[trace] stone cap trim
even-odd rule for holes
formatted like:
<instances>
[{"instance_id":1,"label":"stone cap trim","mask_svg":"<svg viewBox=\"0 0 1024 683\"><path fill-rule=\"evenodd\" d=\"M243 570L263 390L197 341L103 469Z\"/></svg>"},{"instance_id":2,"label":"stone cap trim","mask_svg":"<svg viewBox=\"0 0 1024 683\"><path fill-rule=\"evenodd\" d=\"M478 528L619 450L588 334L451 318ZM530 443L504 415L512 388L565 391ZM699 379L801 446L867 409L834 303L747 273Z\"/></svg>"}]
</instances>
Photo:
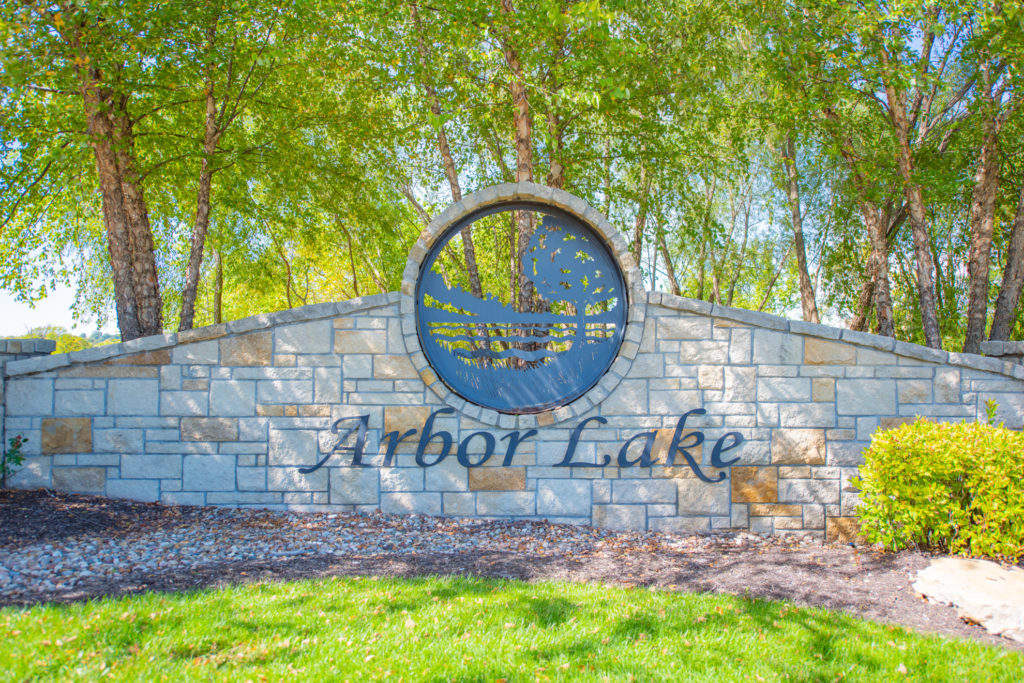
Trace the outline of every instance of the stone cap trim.
<instances>
[{"instance_id":1,"label":"stone cap trim","mask_svg":"<svg viewBox=\"0 0 1024 683\"><path fill-rule=\"evenodd\" d=\"M167 348L183 344L220 338L235 334L271 328L290 323L313 321L395 304L399 301L398 293L393 292L351 299L343 302L314 304L268 314L263 314L219 324L202 327L183 332L149 336L130 341L102 346L69 353L12 361L6 364L3 373L7 376L32 374L69 366L102 361L128 354ZM30 340L37 342L42 341L53 345L48 353L55 349L55 342L47 340Z\"/></svg>"},{"instance_id":2,"label":"stone cap trim","mask_svg":"<svg viewBox=\"0 0 1024 683\"><path fill-rule=\"evenodd\" d=\"M893 353L897 355L918 360L988 372L1024 380L1024 365L1004 361L998 358L966 353L943 351L878 335L825 325L792 320L766 313L734 308L659 292L649 292L647 303L685 312L725 319L765 329L846 342L855 345ZM1015 342L1001 342L1008 345Z\"/></svg>"},{"instance_id":3,"label":"stone cap trim","mask_svg":"<svg viewBox=\"0 0 1024 683\"><path fill-rule=\"evenodd\" d=\"M472 419L487 425L508 429L524 429L550 425L575 418L592 409L607 397L627 374L638 351L643 333L647 299L641 272L619 231L599 212L581 199L562 190L529 182L519 182L492 186L466 196L446 209L429 223L410 252L403 275L401 290L400 309L403 338L406 350L420 376L441 401ZM414 296L421 265L434 242L451 226L473 213L494 205L514 201L528 201L557 208L574 216L600 235L618 262L623 274L628 292L627 324L619 353L608 371L597 384L573 402L545 412L519 415L506 414L468 402L451 391L440 379L429 365L420 345L416 329Z\"/></svg>"},{"instance_id":4,"label":"stone cap trim","mask_svg":"<svg viewBox=\"0 0 1024 683\"><path fill-rule=\"evenodd\" d=\"M13 339L0 339L0 354L13 354L17 355L26 354L50 354L56 349L56 341L47 339L31 338L15 338Z\"/></svg>"}]
</instances>

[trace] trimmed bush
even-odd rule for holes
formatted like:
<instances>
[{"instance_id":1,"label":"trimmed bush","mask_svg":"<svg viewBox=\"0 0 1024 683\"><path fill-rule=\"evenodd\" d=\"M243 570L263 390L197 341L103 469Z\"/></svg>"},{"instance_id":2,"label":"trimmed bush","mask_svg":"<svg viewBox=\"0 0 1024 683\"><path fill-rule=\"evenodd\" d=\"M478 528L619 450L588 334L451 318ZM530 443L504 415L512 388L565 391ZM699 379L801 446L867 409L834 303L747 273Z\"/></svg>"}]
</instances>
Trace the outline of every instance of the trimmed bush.
<instances>
[{"instance_id":1,"label":"trimmed bush","mask_svg":"<svg viewBox=\"0 0 1024 683\"><path fill-rule=\"evenodd\" d=\"M911 546L973 556L986 556L1015 560L1024 555L1024 434L998 426L980 423L936 423L921 419L893 430L875 432L855 485L861 489L858 511L862 533L868 540L896 550Z\"/></svg>"}]
</instances>

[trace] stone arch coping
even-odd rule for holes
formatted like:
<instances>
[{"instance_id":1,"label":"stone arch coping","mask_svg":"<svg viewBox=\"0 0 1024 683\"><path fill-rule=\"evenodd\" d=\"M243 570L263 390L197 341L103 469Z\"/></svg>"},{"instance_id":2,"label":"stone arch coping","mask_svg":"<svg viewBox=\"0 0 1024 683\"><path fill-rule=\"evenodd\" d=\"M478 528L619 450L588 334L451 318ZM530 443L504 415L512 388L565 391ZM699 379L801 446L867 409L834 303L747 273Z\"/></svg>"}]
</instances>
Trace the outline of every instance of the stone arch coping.
<instances>
[{"instance_id":1,"label":"stone arch coping","mask_svg":"<svg viewBox=\"0 0 1024 683\"><path fill-rule=\"evenodd\" d=\"M734 308L659 292L649 292L648 303L684 312L721 318L759 328L831 340L836 340L891 353L900 356L928 362L994 373L1018 379L1024 379L1024 365L1003 361L998 358L966 353L938 350L884 336L824 325L788 319L766 313Z\"/></svg>"},{"instance_id":2,"label":"stone arch coping","mask_svg":"<svg viewBox=\"0 0 1024 683\"><path fill-rule=\"evenodd\" d=\"M185 332L149 336L125 342L97 347L69 353L46 356L8 362L5 367L5 376L33 374L69 366L102 361L121 356L167 348L179 345L215 339L231 335L273 328L285 324L314 321L395 304L399 301L398 293L392 292L351 299L343 302L315 304L193 329Z\"/></svg>"},{"instance_id":3,"label":"stone arch coping","mask_svg":"<svg viewBox=\"0 0 1024 683\"><path fill-rule=\"evenodd\" d=\"M400 293L400 311L403 341L411 361L424 382L442 402L477 422L506 429L526 428L551 425L575 418L589 411L609 396L627 374L638 351L642 338L646 314L647 294L643 287L642 274L619 231L599 212L581 199L562 190L529 182L519 182L492 186L466 196L446 209L429 223L410 252L403 275ZM621 268L628 292L628 304L626 328L618 355L606 373L592 388L570 403L545 412L516 415L503 413L468 402L450 390L431 368L420 345L415 318L415 291L422 263L434 243L449 227L473 213L494 205L514 201L534 202L563 210L586 224L602 238Z\"/></svg>"}]
</instances>

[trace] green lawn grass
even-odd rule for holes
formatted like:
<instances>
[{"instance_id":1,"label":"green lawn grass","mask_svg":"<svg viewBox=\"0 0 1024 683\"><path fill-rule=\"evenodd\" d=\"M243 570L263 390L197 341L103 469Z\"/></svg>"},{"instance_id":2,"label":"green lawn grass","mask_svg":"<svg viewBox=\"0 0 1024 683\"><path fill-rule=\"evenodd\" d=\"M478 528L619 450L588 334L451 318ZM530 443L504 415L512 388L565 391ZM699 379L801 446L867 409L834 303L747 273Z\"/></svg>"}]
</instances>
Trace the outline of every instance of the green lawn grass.
<instances>
[{"instance_id":1,"label":"green lawn grass","mask_svg":"<svg viewBox=\"0 0 1024 683\"><path fill-rule=\"evenodd\" d=\"M511 681L528 680L922 680L1019 681L1024 675L1024 655L1004 649L922 635L828 611L728 596L685 594L594 585L451 578L406 580L345 578L251 585L176 594L154 593L61 606L48 605L0 610L4 641L0 657L0 678L7 680L45 679L194 680L406 680Z\"/></svg>"}]
</instances>

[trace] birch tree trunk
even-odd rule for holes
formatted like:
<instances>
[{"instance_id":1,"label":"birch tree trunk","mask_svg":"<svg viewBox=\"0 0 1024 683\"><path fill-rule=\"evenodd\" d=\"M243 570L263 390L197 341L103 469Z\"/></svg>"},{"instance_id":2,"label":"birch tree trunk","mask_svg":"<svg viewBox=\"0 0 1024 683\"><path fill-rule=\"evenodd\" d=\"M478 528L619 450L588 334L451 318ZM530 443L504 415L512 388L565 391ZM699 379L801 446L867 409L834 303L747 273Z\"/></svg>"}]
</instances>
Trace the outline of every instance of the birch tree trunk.
<instances>
[{"instance_id":1,"label":"birch tree trunk","mask_svg":"<svg viewBox=\"0 0 1024 683\"><path fill-rule=\"evenodd\" d=\"M1024 180L1022 180L1018 203L1007 252L1006 263L999 295L996 302L990 334L990 339L994 341L1004 341L1009 339L1014 327L1017 309L1024 284Z\"/></svg>"},{"instance_id":2,"label":"birch tree trunk","mask_svg":"<svg viewBox=\"0 0 1024 683\"><path fill-rule=\"evenodd\" d=\"M803 319L810 322L819 323L819 316L816 305L814 288L808 271L805 245L802 227L802 216L800 202L798 172L796 166L796 153L795 142L792 136L788 135L781 152L782 159L787 175L787 197L791 212L798 269Z\"/></svg>"},{"instance_id":3,"label":"birch tree trunk","mask_svg":"<svg viewBox=\"0 0 1024 683\"><path fill-rule=\"evenodd\" d=\"M998 121L993 117L987 117L983 123L983 139L975 174L970 214L970 230L971 240L968 261L969 272L967 326L963 351L970 353L980 353L980 342L985 338L989 287L991 248L994 230L996 197L998 189Z\"/></svg>"}]
</instances>

